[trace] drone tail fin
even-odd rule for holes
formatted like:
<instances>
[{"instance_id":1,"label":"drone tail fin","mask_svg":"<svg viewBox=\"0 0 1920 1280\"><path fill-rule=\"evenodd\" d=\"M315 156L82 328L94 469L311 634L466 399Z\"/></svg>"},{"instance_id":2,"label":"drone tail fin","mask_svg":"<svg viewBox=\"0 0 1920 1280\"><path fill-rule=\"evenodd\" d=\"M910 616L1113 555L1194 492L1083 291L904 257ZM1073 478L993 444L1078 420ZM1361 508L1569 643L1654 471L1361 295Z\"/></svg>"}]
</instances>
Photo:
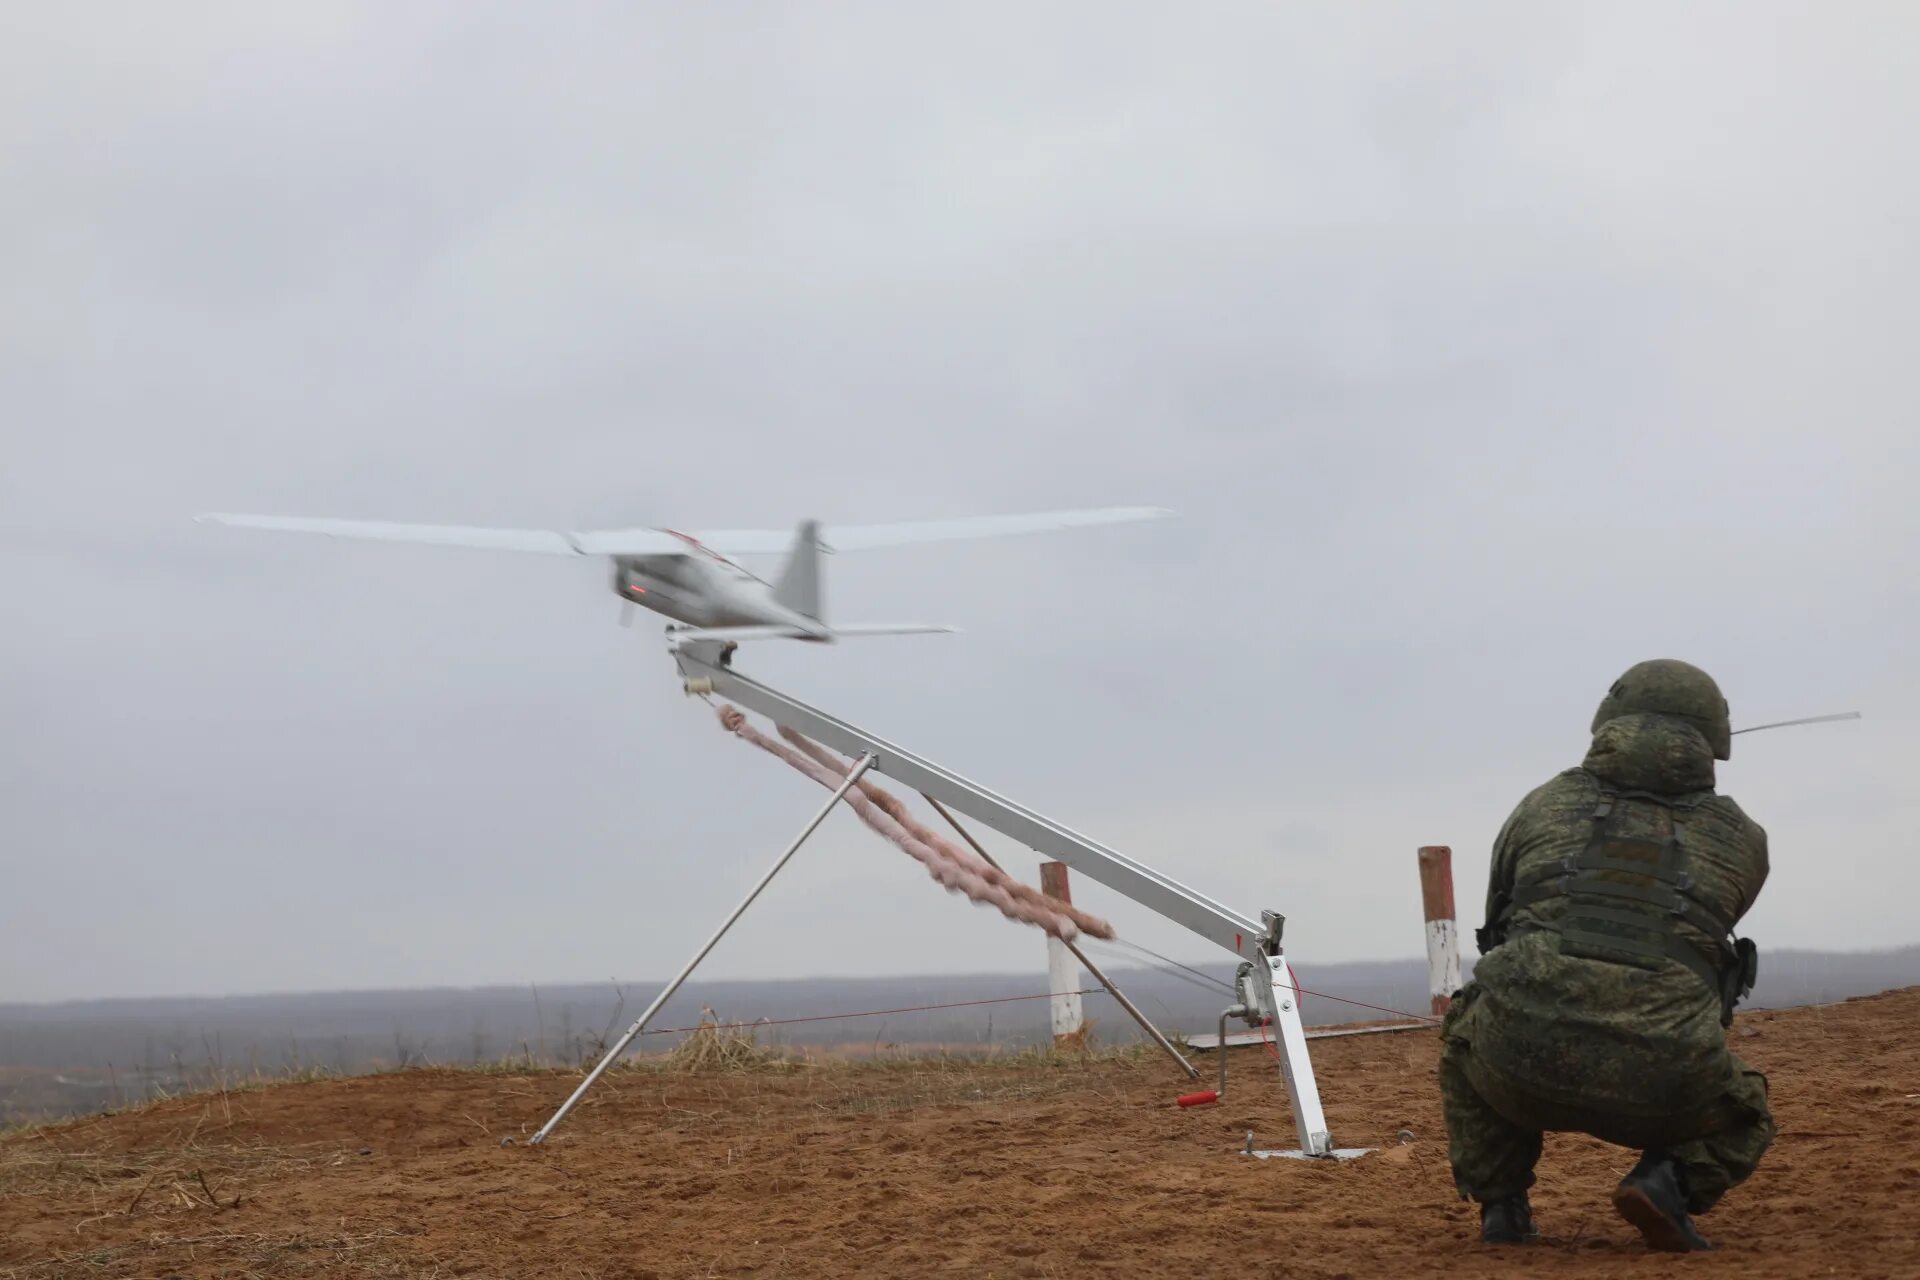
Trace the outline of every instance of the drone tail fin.
<instances>
[{"instance_id":1,"label":"drone tail fin","mask_svg":"<svg viewBox=\"0 0 1920 1280\"><path fill-rule=\"evenodd\" d=\"M822 557L818 520L806 520L799 525L785 563L774 585L773 598L780 605L812 620L822 620L823 605L820 562Z\"/></svg>"}]
</instances>

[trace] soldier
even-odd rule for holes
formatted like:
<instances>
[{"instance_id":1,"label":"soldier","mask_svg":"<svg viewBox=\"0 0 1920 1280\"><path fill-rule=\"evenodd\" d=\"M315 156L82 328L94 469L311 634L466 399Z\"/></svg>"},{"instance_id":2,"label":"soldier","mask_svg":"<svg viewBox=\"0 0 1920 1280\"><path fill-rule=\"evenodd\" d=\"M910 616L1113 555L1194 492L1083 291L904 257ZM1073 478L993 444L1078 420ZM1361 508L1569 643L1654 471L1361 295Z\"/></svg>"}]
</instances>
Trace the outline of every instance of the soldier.
<instances>
[{"instance_id":1,"label":"soldier","mask_svg":"<svg viewBox=\"0 0 1920 1280\"><path fill-rule=\"evenodd\" d=\"M1456 1186L1480 1205L1483 1241L1512 1244L1536 1238L1528 1198L1545 1131L1583 1132L1644 1153L1613 1193L1613 1206L1657 1250L1710 1249L1690 1220L1752 1174L1775 1134L1764 1077L1729 1052L1725 1035L1735 1003L1751 989L1757 958L1751 941L1732 939L1732 929L1753 904L1769 871L1765 832L1715 787L1715 761L1730 757L1729 707L1711 676L1687 663L1662 659L1634 665L1612 687L1593 718L1591 747L1581 766L1561 773L1520 801L1494 846L1485 925L1476 935L1482 954L1472 981L1455 996L1444 1024L1440 1078Z\"/></svg>"}]
</instances>

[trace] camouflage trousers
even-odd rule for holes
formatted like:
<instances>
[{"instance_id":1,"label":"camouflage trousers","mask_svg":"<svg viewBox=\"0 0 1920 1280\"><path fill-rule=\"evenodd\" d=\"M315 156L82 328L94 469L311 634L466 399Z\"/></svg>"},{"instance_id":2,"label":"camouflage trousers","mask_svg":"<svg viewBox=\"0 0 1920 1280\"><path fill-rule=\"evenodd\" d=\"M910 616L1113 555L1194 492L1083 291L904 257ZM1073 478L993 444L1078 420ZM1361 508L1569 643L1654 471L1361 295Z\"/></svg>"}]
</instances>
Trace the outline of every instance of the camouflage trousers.
<instances>
[{"instance_id":1,"label":"camouflage trousers","mask_svg":"<svg viewBox=\"0 0 1920 1280\"><path fill-rule=\"evenodd\" d=\"M1668 1114L1624 1114L1615 1109L1572 1106L1534 1094L1481 1058L1466 1039L1446 1038L1439 1073L1454 1180L1463 1197L1485 1202L1524 1192L1535 1182L1534 1168L1542 1152L1543 1132L1582 1132L1620 1146L1672 1155L1683 1169L1691 1213L1706 1213L1727 1191L1751 1176L1776 1134L1769 1110L1765 1077L1728 1052L1727 1085L1723 1092L1703 1103Z\"/></svg>"}]
</instances>

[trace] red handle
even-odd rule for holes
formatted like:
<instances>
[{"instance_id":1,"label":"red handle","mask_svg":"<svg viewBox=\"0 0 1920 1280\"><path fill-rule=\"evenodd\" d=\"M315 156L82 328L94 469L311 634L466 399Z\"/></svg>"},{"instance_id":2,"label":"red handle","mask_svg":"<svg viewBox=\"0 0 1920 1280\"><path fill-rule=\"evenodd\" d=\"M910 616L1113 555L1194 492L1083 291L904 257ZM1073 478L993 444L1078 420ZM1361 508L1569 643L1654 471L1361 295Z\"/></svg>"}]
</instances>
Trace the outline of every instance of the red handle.
<instances>
[{"instance_id":1,"label":"red handle","mask_svg":"<svg viewBox=\"0 0 1920 1280\"><path fill-rule=\"evenodd\" d=\"M1211 1090L1198 1092L1182 1095L1176 1099L1176 1104L1183 1108L1211 1104L1218 1101L1219 1095L1217 1091Z\"/></svg>"}]
</instances>

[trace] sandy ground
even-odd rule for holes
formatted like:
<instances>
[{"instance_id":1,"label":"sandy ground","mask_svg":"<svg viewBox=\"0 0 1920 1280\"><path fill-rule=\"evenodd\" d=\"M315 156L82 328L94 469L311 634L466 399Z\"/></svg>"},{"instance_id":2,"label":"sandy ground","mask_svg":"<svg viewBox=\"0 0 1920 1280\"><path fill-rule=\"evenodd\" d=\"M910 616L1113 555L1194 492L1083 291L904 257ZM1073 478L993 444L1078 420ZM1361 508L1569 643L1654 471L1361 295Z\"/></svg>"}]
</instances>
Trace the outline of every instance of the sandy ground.
<instances>
[{"instance_id":1,"label":"sandy ground","mask_svg":"<svg viewBox=\"0 0 1920 1280\"><path fill-rule=\"evenodd\" d=\"M1344 1166L1251 1160L1234 1154L1251 1128L1265 1146L1287 1143L1284 1091L1256 1049L1235 1051L1229 1100L1186 1112L1171 1105L1185 1083L1155 1058L1068 1064L851 1066L725 1076L633 1070L610 1077L549 1144L500 1148L501 1136L526 1134L572 1086L575 1076L422 1071L177 1100L141 1112L64 1124L0 1139L0 1276L529 1276L630 1277L839 1275L1372 1277L1377 1276L1920 1276L1920 987L1843 1004L1739 1018L1736 1048L1770 1076L1781 1137L1757 1175L1701 1223L1720 1248L1712 1255L1652 1256L1606 1206L1606 1194L1634 1156L1581 1137L1551 1137L1534 1204L1546 1241L1530 1247L1481 1247L1474 1210L1453 1196L1433 1075L1437 1041L1426 1033L1315 1042L1315 1060L1337 1138L1385 1149Z\"/></svg>"}]
</instances>

